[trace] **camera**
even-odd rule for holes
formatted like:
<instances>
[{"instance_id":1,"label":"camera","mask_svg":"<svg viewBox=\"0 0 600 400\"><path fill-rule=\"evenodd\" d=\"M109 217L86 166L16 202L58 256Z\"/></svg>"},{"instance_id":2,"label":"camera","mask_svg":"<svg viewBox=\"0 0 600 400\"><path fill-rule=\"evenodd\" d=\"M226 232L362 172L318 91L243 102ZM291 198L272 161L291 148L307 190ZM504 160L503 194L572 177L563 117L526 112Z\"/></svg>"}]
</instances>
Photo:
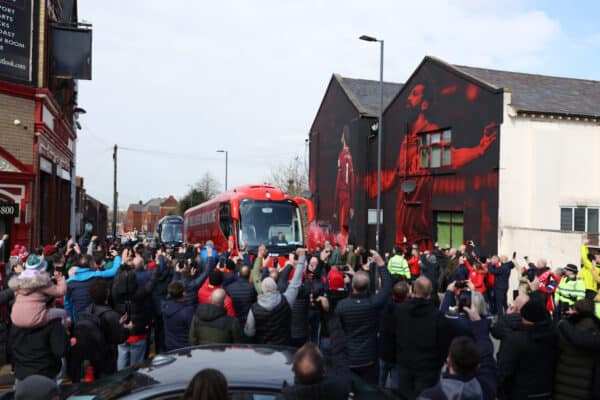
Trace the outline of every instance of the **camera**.
<instances>
[{"instance_id":1,"label":"camera","mask_svg":"<svg viewBox=\"0 0 600 400\"><path fill-rule=\"evenodd\" d=\"M457 280L455 283L455 288L457 289L461 289L463 290L468 288L468 285L466 280Z\"/></svg>"},{"instance_id":2,"label":"camera","mask_svg":"<svg viewBox=\"0 0 600 400\"><path fill-rule=\"evenodd\" d=\"M457 297L458 299L458 306L461 311L465 309L466 308L470 308L471 306L471 298L472 300L471 292L469 289L465 289L460 291Z\"/></svg>"}]
</instances>

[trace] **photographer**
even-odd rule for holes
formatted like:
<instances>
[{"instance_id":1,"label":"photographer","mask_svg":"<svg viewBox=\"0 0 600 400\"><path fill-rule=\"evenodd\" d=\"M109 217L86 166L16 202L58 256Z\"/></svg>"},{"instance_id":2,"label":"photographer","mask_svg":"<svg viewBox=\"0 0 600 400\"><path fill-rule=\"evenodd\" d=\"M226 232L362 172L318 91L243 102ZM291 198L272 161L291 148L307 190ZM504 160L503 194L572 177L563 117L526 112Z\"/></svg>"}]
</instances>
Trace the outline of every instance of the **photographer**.
<instances>
[{"instance_id":1,"label":"photographer","mask_svg":"<svg viewBox=\"0 0 600 400\"><path fill-rule=\"evenodd\" d=\"M441 305L440 310L448 321L453 333L453 337L462 336L473 336L470 320L466 310L472 307L477 311L481 319L491 319L489 315L487 305L484 298L480 293L476 291L472 281L457 281L450 284L447 289Z\"/></svg>"},{"instance_id":2,"label":"photographer","mask_svg":"<svg viewBox=\"0 0 600 400\"><path fill-rule=\"evenodd\" d=\"M493 356L493 345L489 337L490 319L481 319L481 314L474 304L464 309L465 314L468 315L469 330L473 332L472 338L462 336L454 339L450 345L446 368L437 384L421 393L418 397L419 400L429 399L436 400L463 399L473 399L494 400L496 396L496 368Z\"/></svg>"},{"instance_id":3,"label":"photographer","mask_svg":"<svg viewBox=\"0 0 600 400\"><path fill-rule=\"evenodd\" d=\"M378 313L384 306L391 294L391 277L383 259L376 251L370 250L375 265L369 265L368 268L374 270L381 278L381 287L376 294L370 294L369 289L372 280L366 271L356 271L352 281L352 294L347 298L340 301L337 306L335 311L341 322L349 344L349 364L351 369L369 383L376 384L378 380L377 349ZM374 281L377 282L377 276Z\"/></svg>"}]
</instances>

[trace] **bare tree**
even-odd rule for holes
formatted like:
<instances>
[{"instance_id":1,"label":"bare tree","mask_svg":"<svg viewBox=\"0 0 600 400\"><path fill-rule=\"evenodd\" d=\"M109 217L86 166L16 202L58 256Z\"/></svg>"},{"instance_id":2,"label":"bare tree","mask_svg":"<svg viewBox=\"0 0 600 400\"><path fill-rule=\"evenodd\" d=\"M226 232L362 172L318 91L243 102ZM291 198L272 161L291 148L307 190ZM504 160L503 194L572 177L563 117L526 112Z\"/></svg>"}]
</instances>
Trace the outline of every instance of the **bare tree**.
<instances>
[{"instance_id":1,"label":"bare tree","mask_svg":"<svg viewBox=\"0 0 600 400\"><path fill-rule=\"evenodd\" d=\"M287 163L281 163L275 168L271 170L267 180L268 183L279 188L291 196L298 197L302 196L303 192L308 190L308 172L305 165L300 156L296 155L290 159Z\"/></svg>"},{"instance_id":2,"label":"bare tree","mask_svg":"<svg viewBox=\"0 0 600 400\"><path fill-rule=\"evenodd\" d=\"M195 185L197 191L203 194L205 200L209 200L218 194L220 190L220 186L221 186L219 182L210 172L206 172L201 178Z\"/></svg>"}]
</instances>

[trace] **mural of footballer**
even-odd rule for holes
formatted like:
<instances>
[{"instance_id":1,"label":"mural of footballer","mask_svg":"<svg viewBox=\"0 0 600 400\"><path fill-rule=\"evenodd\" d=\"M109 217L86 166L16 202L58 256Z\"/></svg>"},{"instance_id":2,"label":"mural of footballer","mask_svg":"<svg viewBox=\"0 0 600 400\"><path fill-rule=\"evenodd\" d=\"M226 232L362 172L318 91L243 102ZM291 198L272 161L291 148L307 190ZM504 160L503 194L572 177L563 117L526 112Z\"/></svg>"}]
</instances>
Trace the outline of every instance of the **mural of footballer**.
<instances>
[{"instance_id":1,"label":"mural of footballer","mask_svg":"<svg viewBox=\"0 0 600 400\"><path fill-rule=\"evenodd\" d=\"M349 128L346 124L342 131L341 140L342 148L338 156L337 165L337 173L334 203L334 213L333 218L338 220L339 225L339 232L344 236L348 235L350 219L354 218L354 184L355 180L352 156L348 145L349 133Z\"/></svg>"},{"instance_id":2,"label":"mural of footballer","mask_svg":"<svg viewBox=\"0 0 600 400\"><path fill-rule=\"evenodd\" d=\"M432 224L430 208L433 178L429 169L421 167L420 146L422 133L440 130L439 126L427 119L427 113L432 103L432 93L425 82L418 82L410 89L405 106L407 113L408 131L404 137L399 150L399 156L394 170L382 170L381 184L383 192L399 186L406 180L413 180L416 184L415 190L411 194L398 190L396 210L396 244L401 244L407 240L413 243L419 242L426 247L431 246ZM485 127L479 144L471 148L459 148L451 147L451 164L446 168L457 169L484 155L497 137L496 123L490 123ZM377 177L376 173L369 178L369 193L371 197L375 197L377 193L376 181Z\"/></svg>"}]
</instances>

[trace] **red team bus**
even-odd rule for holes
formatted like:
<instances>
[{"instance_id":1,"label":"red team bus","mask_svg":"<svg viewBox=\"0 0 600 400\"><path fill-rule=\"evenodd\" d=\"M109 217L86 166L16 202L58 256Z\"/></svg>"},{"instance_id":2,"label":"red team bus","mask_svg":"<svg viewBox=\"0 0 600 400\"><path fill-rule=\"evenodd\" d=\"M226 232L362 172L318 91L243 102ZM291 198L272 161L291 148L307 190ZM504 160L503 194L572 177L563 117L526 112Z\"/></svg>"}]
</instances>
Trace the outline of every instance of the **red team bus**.
<instances>
[{"instance_id":1,"label":"red team bus","mask_svg":"<svg viewBox=\"0 0 600 400\"><path fill-rule=\"evenodd\" d=\"M208 201L187 210L184 215L183 232L183 239L186 244L206 243L209 239L214 242L216 250L220 252L227 251L229 247L229 241L233 241L233 248L235 252L245 245L248 251L255 254L259 245L266 244L269 255L276 257L286 257L298 247L307 247L308 227L303 225L300 205L306 206L308 223L314 221L314 208L312 202L303 198L293 198L275 187L267 185L246 185L220 194Z\"/></svg>"}]
</instances>

